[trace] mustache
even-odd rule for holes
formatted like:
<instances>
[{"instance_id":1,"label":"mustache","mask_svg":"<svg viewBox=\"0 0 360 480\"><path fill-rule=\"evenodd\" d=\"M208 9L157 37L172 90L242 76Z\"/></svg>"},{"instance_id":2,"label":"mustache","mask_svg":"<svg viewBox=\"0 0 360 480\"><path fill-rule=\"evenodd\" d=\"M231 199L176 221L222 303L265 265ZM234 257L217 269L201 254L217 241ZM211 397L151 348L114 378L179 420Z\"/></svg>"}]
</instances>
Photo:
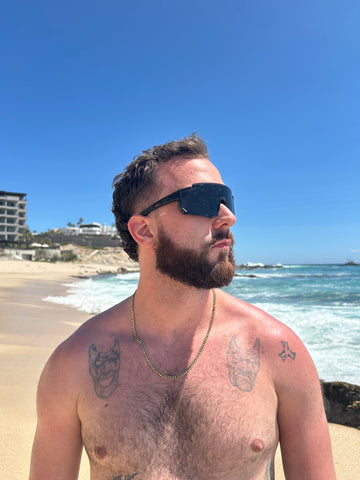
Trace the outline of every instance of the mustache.
<instances>
[{"instance_id":1,"label":"mustache","mask_svg":"<svg viewBox=\"0 0 360 480\"><path fill-rule=\"evenodd\" d=\"M231 241L231 247L234 245L235 241L232 233L231 233L229 229L228 231L219 232L215 235L213 237L211 241L209 241L208 246L210 247L214 245L218 242L222 240L225 240L230 239Z\"/></svg>"}]
</instances>

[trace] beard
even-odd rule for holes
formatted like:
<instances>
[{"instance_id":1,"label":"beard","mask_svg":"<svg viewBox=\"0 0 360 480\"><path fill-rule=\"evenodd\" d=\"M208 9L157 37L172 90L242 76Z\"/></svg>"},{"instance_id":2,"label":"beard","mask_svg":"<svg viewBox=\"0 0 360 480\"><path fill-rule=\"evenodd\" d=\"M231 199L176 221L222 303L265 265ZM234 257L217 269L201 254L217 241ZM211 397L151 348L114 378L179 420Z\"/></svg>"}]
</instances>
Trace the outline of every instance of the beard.
<instances>
[{"instance_id":1,"label":"beard","mask_svg":"<svg viewBox=\"0 0 360 480\"><path fill-rule=\"evenodd\" d=\"M156 266L157 270L171 278L186 285L200 289L209 289L222 287L230 284L233 278L235 271L235 261L232 247L234 240L230 231L220 233L214 237L210 242L206 243L200 251L196 251L192 249L179 247L166 235L163 229L160 229L156 249ZM209 261L209 254L211 246L222 239L231 239L232 243L229 250L221 250L216 261Z\"/></svg>"}]
</instances>

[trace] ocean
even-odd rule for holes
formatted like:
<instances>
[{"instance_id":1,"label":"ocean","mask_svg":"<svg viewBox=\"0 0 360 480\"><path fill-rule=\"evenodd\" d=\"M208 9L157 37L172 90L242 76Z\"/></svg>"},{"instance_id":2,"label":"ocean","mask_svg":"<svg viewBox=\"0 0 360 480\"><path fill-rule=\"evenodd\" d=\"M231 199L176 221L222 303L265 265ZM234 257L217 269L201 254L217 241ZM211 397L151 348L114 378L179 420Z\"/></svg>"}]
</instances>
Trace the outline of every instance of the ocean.
<instances>
[{"instance_id":1,"label":"ocean","mask_svg":"<svg viewBox=\"0 0 360 480\"><path fill-rule=\"evenodd\" d=\"M264 266L260 264L251 264L244 268L238 268L231 284L223 289L233 295L257 306L287 325L301 338L312 356L320 378L327 381L344 381L360 385L360 266L330 265L288 265ZM101 275L69 284L66 297L48 297L44 300L70 305L92 314L101 312L131 295L135 291L139 275L138 273L113 275Z\"/></svg>"}]
</instances>

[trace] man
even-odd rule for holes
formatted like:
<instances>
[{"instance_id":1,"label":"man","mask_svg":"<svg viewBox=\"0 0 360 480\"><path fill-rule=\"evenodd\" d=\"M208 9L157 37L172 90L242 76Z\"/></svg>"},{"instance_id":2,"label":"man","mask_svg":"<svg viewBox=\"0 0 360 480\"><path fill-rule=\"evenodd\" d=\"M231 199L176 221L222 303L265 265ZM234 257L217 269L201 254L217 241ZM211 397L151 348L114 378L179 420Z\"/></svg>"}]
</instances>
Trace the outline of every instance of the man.
<instances>
[{"instance_id":1,"label":"man","mask_svg":"<svg viewBox=\"0 0 360 480\"><path fill-rule=\"evenodd\" d=\"M230 283L234 273L233 240L230 229L236 221L231 190L223 184L220 174L209 160L205 143L194 134L184 139L155 147L142 153L114 181L113 209L117 226L125 251L140 264L140 277L136 294L87 322L56 350L45 367L38 388L38 423L32 455L31 480L71 480L77 478L82 445L86 448L90 460L91 480L121 480L134 478L144 480L270 480L274 478L273 462L276 448L280 439L286 479L295 480L335 480L328 429L316 370L303 344L291 330L262 311L218 289Z\"/></svg>"}]
</instances>

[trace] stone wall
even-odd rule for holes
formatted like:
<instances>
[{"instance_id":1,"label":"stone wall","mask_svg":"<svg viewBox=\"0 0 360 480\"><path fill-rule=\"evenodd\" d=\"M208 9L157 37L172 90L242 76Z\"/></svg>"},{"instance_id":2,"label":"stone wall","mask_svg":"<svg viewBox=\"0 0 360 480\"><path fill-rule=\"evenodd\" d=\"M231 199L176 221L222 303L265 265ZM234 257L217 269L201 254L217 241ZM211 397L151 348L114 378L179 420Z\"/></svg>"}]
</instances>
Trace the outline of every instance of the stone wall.
<instances>
[{"instance_id":1,"label":"stone wall","mask_svg":"<svg viewBox=\"0 0 360 480\"><path fill-rule=\"evenodd\" d=\"M58 233L51 233L50 238L52 243L64 245L65 244L70 244L88 247L96 247L100 248L107 247L120 247L120 240L118 237L114 237L110 235L66 235ZM35 236L36 242L42 241L46 241L47 237L40 234Z\"/></svg>"}]
</instances>

